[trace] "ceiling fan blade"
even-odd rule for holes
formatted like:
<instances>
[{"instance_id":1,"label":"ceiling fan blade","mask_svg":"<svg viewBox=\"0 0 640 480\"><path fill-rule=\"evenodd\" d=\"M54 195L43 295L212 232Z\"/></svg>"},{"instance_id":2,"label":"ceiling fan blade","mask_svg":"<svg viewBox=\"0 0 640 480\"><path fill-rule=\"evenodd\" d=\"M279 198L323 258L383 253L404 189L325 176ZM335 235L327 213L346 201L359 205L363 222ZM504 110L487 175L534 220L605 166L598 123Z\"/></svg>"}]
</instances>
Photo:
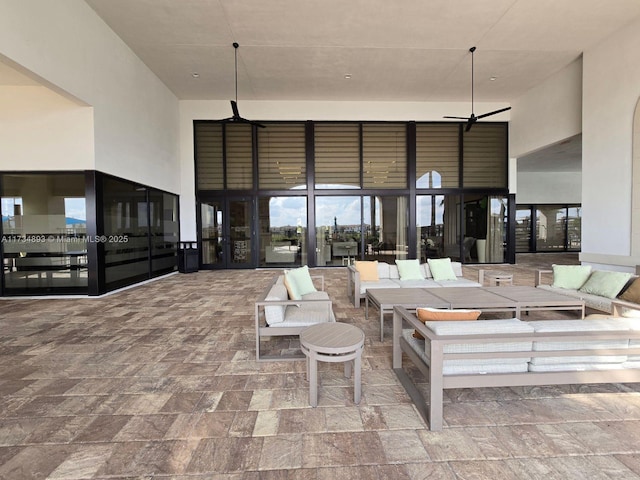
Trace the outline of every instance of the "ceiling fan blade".
<instances>
[{"instance_id":1,"label":"ceiling fan blade","mask_svg":"<svg viewBox=\"0 0 640 480\"><path fill-rule=\"evenodd\" d=\"M231 105L233 113L233 117L240 117L238 109L237 102L233 100L231 100Z\"/></svg>"},{"instance_id":2,"label":"ceiling fan blade","mask_svg":"<svg viewBox=\"0 0 640 480\"><path fill-rule=\"evenodd\" d=\"M465 132L468 132L471 128L477 121L479 117L475 116L476 115L472 113L468 120L468 121L466 125Z\"/></svg>"},{"instance_id":3,"label":"ceiling fan blade","mask_svg":"<svg viewBox=\"0 0 640 480\"><path fill-rule=\"evenodd\" d=\"M469 120L469 117L465 117L451 116L444 116L443 118L451 119L468 120Z\"/></svg>"},{"instance_id":4,"label":"ceiling fan blade","mask_svg":"<svg viewBox=\"0 0 640 480\"><path fill-rule=\"evenodd\" d=\"M477 117L478 119L483 118L510 110L511 108L512 107L508 107L504 108L487 113L480 115Z\"/></svg>"}]
</instances>

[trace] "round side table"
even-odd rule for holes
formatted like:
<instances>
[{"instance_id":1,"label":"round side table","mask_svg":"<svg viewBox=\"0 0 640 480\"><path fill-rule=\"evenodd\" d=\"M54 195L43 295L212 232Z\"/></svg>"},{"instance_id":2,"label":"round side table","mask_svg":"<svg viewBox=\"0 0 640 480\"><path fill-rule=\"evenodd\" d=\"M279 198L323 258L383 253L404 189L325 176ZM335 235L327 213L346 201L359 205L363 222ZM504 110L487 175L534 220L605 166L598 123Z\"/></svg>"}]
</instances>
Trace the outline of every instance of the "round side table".
<instances>
[{"instance_id":1,"label":"round side table","mask_svg":"<svg viewBox=\"0 0 640 480\"><path fill-rule=\"evenodd\" d=\"M318 389L317 361L321 361L334 363L345 362L344 371L347 378L351 377L351 363L354 363L354 403L359 404L361 396L361 357L363 349L365 336L362 330L355 326L349 324L337 322L327 322L313 325L303 330L300 334L300 348L307 358L307 378L309 382L309 402L312 407L317 407Z\"/></svg>"}]
</instances>

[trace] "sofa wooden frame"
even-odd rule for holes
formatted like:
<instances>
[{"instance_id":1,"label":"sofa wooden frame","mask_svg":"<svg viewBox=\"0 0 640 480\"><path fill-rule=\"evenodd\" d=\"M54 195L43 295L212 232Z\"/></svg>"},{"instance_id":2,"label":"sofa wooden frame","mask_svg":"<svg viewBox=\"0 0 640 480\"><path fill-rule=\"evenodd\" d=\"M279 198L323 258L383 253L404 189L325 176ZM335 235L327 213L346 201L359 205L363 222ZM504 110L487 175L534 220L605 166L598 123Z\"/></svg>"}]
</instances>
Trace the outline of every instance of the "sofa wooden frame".
<instances>
[{"instance_id":1,"label":"sofa wooden frame","mask_svg":"<svg viewBox=\"0 0 640 480\"><path fill-rule=\"evenodd\" d=\"M260 342L262 338L281 336L299 336L300 332L307 326L285 327L287 326L270 326L266 324L264 307L269 306L276 306L280 305L285 306L315 303L320 304L326 304L328 310L327 315L329 316L332 309L332 299L304 300L265 300L271 289L276 283L281 275L277 275L269 284L255 303L255 324L256 346L256 361L283 360L297 360L306 358L302 353L290 355L265 355L261 353ZM321 291L324 291L324 276L320 275L312 275L311 277L315 283L319 282Z\"/></svg>"},{"instance_id":2,"label":"sofa wooden frame","mask_svg":"<svg viewBox=\"0 0 640 480\"><path fill-rule=\"evenodd\" d=\"M441 430L443 426L443 398L445 389L464 388L577 384L606 383L627 383L640 382L640 368L635 368L612 370L600 370L479 374L451 375L443 375L443 362L448 359L486 359L547 356L551 357L586 355L640 355L640 348L613 349L601 350L594 349L576 350L464 353L447 354L443 352L445 346L452 344L476 344L483 343L535 341L554 342L601 340L640 339L640 331L580 332L529 333L523 334L457 335L438 336L418 320L414 313L402 307L395 307L393 321L393 369L402 384L431 430ZM406 326L418 330L430 345L430 367L426 364L402 336L402 329ZM403 353L407 356L427 380L430 397L430 402L426 400L403 368Z\"/></svg>"}]
</instances>

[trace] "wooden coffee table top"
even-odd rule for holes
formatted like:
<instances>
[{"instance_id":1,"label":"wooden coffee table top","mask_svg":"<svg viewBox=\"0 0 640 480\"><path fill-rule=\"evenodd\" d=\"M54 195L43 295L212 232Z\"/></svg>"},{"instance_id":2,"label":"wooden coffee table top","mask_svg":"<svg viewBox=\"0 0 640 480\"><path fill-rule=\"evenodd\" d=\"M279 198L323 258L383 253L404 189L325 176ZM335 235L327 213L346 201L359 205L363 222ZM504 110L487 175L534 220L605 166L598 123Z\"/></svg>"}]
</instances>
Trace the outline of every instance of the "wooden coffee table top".
<instances>
[{"instance_id":1,"label":"wooden coffee table top","mask_svg":"<svg viewBox=\"0 0 640 480\"><path fill-rule=\"evenodd\" d=\"M497 294L484 287L444 287L440 288L426 289L434 295L450 304L451 308L471 308L483 310L508 309L515 309L516 307L514 300L505 297Z\"/></svg>"}]
</instances>

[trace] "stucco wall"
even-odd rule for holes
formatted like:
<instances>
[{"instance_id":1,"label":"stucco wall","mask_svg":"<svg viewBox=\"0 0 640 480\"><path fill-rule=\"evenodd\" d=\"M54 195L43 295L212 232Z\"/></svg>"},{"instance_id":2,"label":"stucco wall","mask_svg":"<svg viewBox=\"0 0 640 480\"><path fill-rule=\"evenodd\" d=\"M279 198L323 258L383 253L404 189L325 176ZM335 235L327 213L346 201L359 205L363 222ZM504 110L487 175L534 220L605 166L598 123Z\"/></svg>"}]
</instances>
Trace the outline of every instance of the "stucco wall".
<instances>
[{"instance_id":1,"label":"stucco wall","mask_svg":"<svg viewBox=\"0 0 640 480\"><path fill-rule=\"evenodd\" d=\"M638 53L640 42L640 21L636 21L598 45L584 53L583 62L584 79L583 88L583 208L584 215L582 226L583 236L581 260L592 263L608 263L616 265L635 265L640 263L640 258L631 257L632 160L633 122L634 111L640 94L640 63Z\"/></svg>"},{"instance_id":2,"label":"stucco wall","mask_svg":"<svg viewBox=\"0 0 640 480\"><path fill-rule=\"evenodd\" d=\"M95 169L179 194L178 129L178 102L176 97L108 27L83 0L50 1L46 0L32 0L26 1L0 0L0 54L23 67L49 85L83 104L93 107L93 128L94 156L83 163L92 165ZM6 159L0 157L0 169L8 168ZM51 164L52 170L69 168L61 164ZM32 121L37 122L39 115L34 111Z\"/></svg>"},{"instance_id":3,"label":"stucco wall","mask_svg":"<svg viewBox=\"0 0 640 480\"><path fill-rule=\"evenodd\" d=\"M93 169L94 148L93 135L93 108L74 103L43 86L0 86L0 170L80 170Z\"/></svg>"}]
</instances>

